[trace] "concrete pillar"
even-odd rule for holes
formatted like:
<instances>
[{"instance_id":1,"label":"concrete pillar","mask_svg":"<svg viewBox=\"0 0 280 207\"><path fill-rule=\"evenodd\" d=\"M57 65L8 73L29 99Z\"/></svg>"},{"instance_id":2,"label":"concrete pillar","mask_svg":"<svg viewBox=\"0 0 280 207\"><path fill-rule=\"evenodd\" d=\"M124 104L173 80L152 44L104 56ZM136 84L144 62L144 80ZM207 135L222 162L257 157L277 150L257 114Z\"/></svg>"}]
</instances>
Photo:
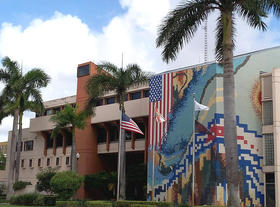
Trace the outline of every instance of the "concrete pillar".
<instances>
[{"instance_id":1,"label":"concrete pillar","mask_svg":"<svg viewBox=\"0 0 280 207\"><path fill-rule=\"evenodd\" d=\"M274 154L275 174L275 206L280 206L280 106L280 69L273 69L272 74L272 86L273 106L273 123L274 143Z\"/></svg>"},{"instance_id":2,"label":"concrete pillar","mask_svg":"<svg viewBox=\"0 0 280 207\"><path fill-rule=\"evenodd\" d=\"M46 132L40 131L42 132L40 132L44 139L44 156L47 156L47 136Z\"/></svg>"}]
</instances>

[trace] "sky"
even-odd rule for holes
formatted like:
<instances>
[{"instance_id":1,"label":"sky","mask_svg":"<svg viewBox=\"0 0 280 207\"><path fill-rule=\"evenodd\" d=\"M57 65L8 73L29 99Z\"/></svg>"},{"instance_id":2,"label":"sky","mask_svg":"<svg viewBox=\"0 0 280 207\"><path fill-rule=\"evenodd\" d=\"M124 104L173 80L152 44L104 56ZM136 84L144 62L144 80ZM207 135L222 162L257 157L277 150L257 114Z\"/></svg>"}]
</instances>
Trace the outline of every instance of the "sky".
<instances>
[{"instance_id":1,"label":"sky","mask_svg":"<svg viewBox=\"0 0 280 207\"><path fill-rule=\"evenodd\" d=\"M7 56L16 61L23 67L23 73L33 68L40 68L50 75L51 81L49 85L42 90L42 96L44 101L75 95L76 91L76 73L77 65L84 62L91 61L97 64L103 61L109 61L120 67L123 58L124 65L136 62L143 70L155 73L202 63L204 59L204 38L203 23L196 33L193 39L180 51L176 60L168 64L162 61L161 56L162 48L156 48L155 42L159 25L168 12L176 7L181 0L61 0L0 0L0 59ZM251 52L280 45L280 20L271 15L265 20L268 27L266 32L251 29L240 17L236 17L237 22L236 26L237 30L235 55ZM215 24L218 13L214 13L208 17L208 61L214 61L215 35ZM8 137L8 131L12 129L12 116L4 119L0 127L0 141L6 141ZM31 112L25 112L23 122L23 128L29 127L29 121L35 114ZM4 86L0 84L0 91Z\"/></svg>"}]
</instances>

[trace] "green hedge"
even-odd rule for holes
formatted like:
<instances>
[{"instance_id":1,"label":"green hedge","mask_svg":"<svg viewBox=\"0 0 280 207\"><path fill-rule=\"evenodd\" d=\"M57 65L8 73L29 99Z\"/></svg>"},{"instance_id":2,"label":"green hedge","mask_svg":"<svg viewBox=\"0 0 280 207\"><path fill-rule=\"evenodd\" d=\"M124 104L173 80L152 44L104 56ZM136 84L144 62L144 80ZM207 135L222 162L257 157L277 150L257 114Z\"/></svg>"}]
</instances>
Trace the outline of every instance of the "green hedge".
<instances>
[{"instance_id":1,"label":"green hedge","mask_svg":"<svg viewBox=\"0 0 280 207\"><path fill-rule=\"evenodd\" d=\"M131 207L155 207L155 205L141 204L132 204Z\"/></svg>"},{"instance_id":2,"label":"green hedge","mask_svg":"<svg viewBox=\"0 0 280 207\"><path fill-rule=\"evenodd\" d=\"M172 203L164 202L148 201L127 201L123 200L125 201L116 201L115 204L116 207L133 207L131 206L137 204L144 205L150 205L158 207L173 207L173 204Z\"/></svg>"},{"instance_id":3,"label":"green hedge","mask_svg":"<svg viewBox=\"0 0 280 207\"><path fill-rule=\"evenodd\" d=\"M16 205L20 205L37 206L55 206L56 204L56 199L54 196L50 196L42 195L35 193L28 193L30 194L25 194L16 196L12 196L9 201L10 204Z\"/></svg>"},{"instance_id":4,"label":"green hedge","mask_svg":"<svg viewBox=\"0 0 280 207\"><path fill-rule=\"evenodd\" d=\"M28 185L32 185L31 182L22 181L18 181L14 183L13 186L14 191L20 190L23 189Z\"/></svg>"},{"instance_id":5,"label":"green hedge","mask_svg":"<svg viewBox=\"0 0 280 207\"><path fill-rule=\"evenodd\" d=\"M85 202L83 201L57 201L56 203L56 207L83 207L85 206Z\"/></svg>"},{"instance_id":6,"label":"green hedge","mask_svg":"<svg viewBox=\"0 0 280 207\"><path fill-rule=\"evenodd\" d=\"M113 206L112 202L108 201L88 201L84 204L86 204L86 207L111 207Z\"/></svg>"}]
</instances>

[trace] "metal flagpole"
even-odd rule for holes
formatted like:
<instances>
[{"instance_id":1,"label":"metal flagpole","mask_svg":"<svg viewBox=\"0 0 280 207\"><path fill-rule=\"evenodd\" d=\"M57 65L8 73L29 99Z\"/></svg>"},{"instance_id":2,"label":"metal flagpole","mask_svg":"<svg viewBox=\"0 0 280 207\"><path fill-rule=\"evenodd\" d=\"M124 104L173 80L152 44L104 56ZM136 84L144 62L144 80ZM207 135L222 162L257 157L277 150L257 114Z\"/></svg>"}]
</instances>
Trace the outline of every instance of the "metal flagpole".
<instances>
[{"instance_id":1,"label":"metal flagpole","mask_svg":"<svg viewBox=\"0 0 280 207\"><path fill-rule=\"evenodd\" d=\"M117 186L117 200L119 200L120 188L120 161L121 145L122 142L121 138L122 140L121 133L121 126L122 116L122 112L120 109L120 122L119 135L119 139L118 154L118 179L117 183L118 181Z\"/></svg>"},{"instance_id":2,"label":"metal flagpole","mask_svg":"<svg viewBox=\"0 0 280 207\"><path fill-rule=\"evenodd\" d=\"M193 148L192 153L192 206L194 206L194 196L195 180L195 93L193 93L193 145L192 150Z\"/></svg>"},{"instance_id":3,"label":"metal flagpole","mask_svg":"<svg viewBox=\"0 0 280 207\"><path fill-rule=\"evenodd\" d=\"M152 148L152 158L153 156L152 163L152 201L154 201L155 197L154 185L154 181L155 165L155 138L152 134L153 139ZM155 122L154 115L155 111L155 107L154 105L153 117L152 121ZM153 125L154 127L154 124Z\"/></svg>"}]
</instances>

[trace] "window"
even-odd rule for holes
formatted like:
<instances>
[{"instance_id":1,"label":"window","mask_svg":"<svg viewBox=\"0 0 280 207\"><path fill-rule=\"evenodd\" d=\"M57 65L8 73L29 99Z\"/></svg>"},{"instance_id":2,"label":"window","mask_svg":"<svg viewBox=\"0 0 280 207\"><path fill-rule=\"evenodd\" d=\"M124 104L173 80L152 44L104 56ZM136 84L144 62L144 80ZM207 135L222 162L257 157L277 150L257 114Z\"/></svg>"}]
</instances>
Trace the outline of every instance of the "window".
<instances>
[{"instance_id":1,"label":"window","mask_svg":"<svg viewBox=\"0 0 280 207\"><path fill-rule=\"evenodd\" d=\"M266 184L266 206L273 207L275 206L275 178L274 173L267 173L265 174Z\"/></svg>"},{"instance_id":2,"label":"window","mask_svg":"<svg viewBox=\"0 0 280 207\"><path fill-rule=\"evenodd\" d=\"M21 160L21 166L23 169L24 165L24 160Z\"/></svg>"},{"instance_id":3,"label":"window","mask_svg":"<svg viewBox=\"0 0 280 207\"><path fill-rule=\"evenodd\" d=\"M33 167L32 166L33 162L32 164L32 159L30 159L29 162L29 167Z\"/></svg>"},{"instance_id":4,"label":"window","mask_svg":"<svg viewBox=\"0 0 280 207\"><path fill-rule=\"evenodd\" d=\"M55 114L59 112L60 110L60 108L58 106L57 108L53 108L53 114Z\"/></svg>"},{"instance_id":5,"label":"window","mask_svg":"<svg viewBox=\"0 0 280 207\"><path fill-rule=\"evenodd\" d=\"M96 130L97 128L98 143L102 143L106 142L106 132L104 128L102 127L97 127Z\"/></svg>"},{"instance_id":6,"label":"window","mask_svg":"<svg viewBox=\"0 0 280 207\"><path fill-rule=\"evenodd\" d=\"M110 126L109 129L109 137L110 141L118 141L119 132L118 127L114 126Z\"/></svg>"},{"instance_id":7,"label":"window","mask_svg":"<svg viewBox=\"0 0 280 207\"><path fill-rule=\"evenodd\" d=\"M265 165L268 166L273 166L274 164L274 138L272 133L268 134L264 134L265 150Z\"/></svg>"},{"instance_id":8,"label":"window","mask_svg":"<svg viewBox=\"0 0 280 207\"><path fill-rule=\"evenodd\" d=\"M50 166L50 158L47 158L47 166Z\"/></svg>"},{"instance_id":9,"label":"window","mask_svg":"<svg viewBox=\"0 0 280 207\"><path fill-rule=\"evenodd\" d=\"M53 139L51 137L50 133L47 133L47 149L54 147L53 146Z\"/></svg>"},{"instance_id":10,"label":"window","mask_svg":"<svg viewBox=\"0 0 280 207\"><path fill-rule=\"evenodd\" d=\"M68 131L66 133L66 146L72 146L72 133Z\"/></svg>"},{"instance_id":11,"label":"window","mask_svg":"<svg viewBox=\"0 0 280 207\"><path fill-rule=\"evenodd\" d=\"M80 77L89 75L89 65L90 64L78 67L77 73L77 77Z\"/></svg>"},{"instance_id":12,"label":"window","mask_svg":"<svg viewBox=\"0 0 280 207\"><path fill-rule=\"evenodd\" d=\"M145 90L144 93L144 97L149 97L149 93L150 95L149 90Z\"/></svg>"},{"instance_id":13,"label":"window","mask_svg":"<svg viewBox=\"0 0 280 207\"><path fill-rule=\"evenodd\" d=\"M62 147L63 143L63 137L61 133L59 133L56 137L56 147Z\"/></svg>"},{"instance_id":14,"label":"window","mask_svg":"<svg viewBox=\"0 0 280 207\"><path fill-rule=\"evenodd\" d=\"M33 140L29 140L31 141L25 141L24 144L24 151L32 151L33 149Z\"/></svg>"},{"instance_id":15,"label":"window","mask_svg":"<svg viewBox=\"0 0 280 207\"><path fill-rule=\"evenodd\" d=\"M130 96L130 100L134 100L142 98L141 97L141 92L139 91L140 92L131 93Z\"/></svg>"},{"instance_id":16,"label":"window","mask_svg":"<svg viewBox=\"0 0 280 207\"><path fill-rule=\"evenodd\" d=\"M115 97L109 97L111 98L106 98L106 104L111 104L115 103Z\"/></svg>"},{"instance_id":17,"label":"window","mask_svg":"<svg viewBox=\"0 0 280 207\"><path fill-rule=\"evenodd\" d=\"M273 123L273 105L272 101L264 101L263 104L263 124L266 125L272 125Z\"/></svg>"},{"instance_id":18,"label":"window","mask_svg":"<svg viewBox=\"0 0 280 207\"><path fill-rule=\"evenodd\" d=\"M70 157L66 157L66 165L69 165L70 161Z\"/></svg>"},{"instance_id":19,"label":"window","mask_svg":"<svg viewBox=\"0 0 280 207\"><path fill-rule=\"evenodd\" d=\"M60 160L58 156L56 159L56 166L60 165L59 164L59 162Z\"/></svg>"},{"instance_id":20,"label":"window","mask_svg":"<svg viewBox=\"0 0 280 207\"><path fill-rule=\"evenodd\" d=\"M102 106L103 104L103 99L99 99L96 104L96 106Z\"/></svg>"},{"instance_id":21,"label":"window","mask_svg":"<svg viewBox=\"0 0 280 207\"><path fill-rule=\"evenodd\" d=\"M53 110L49 109L45 111L45 115L52 115L52 111Z\"/></svg>"},{"instance_id":22,"label":"window","mask_svg":"<svg viewBox=\"0 0 280 207\"><path fill-rule=\"evenodd\" d=\"M41 167L41 159L38 159L38 167Z\"/></svg>"}]
</instances>

